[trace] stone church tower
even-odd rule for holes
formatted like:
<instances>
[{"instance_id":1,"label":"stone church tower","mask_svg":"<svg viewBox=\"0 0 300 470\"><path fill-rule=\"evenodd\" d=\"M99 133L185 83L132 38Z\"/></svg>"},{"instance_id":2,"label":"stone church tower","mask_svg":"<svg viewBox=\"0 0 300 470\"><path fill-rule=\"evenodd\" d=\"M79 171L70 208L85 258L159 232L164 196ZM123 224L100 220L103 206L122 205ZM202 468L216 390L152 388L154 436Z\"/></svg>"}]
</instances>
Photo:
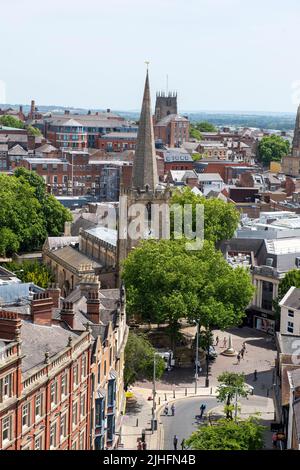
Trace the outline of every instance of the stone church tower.
<instances>
[{"instance_id":1,"label":"stone church tower","mask_svg":"<svg viewBox=\"0 0 300 470\"><path fill-rule=\"evenodd\" d=\"M300 157L300 105L299 105L297 113L295 128L294 135L292 150L292 156L299 157Z\"/></svg>"},{"instance_id":2,"label":"stone church tower","mask_svg":"<svg viewBox=\"0 0 300 470\"><path fill-rule=\"evenodd\" d=\"M166 207L171 196L169 188L164 185L159 183L154 137L149 80L148 69L147 71L144 92L139 124L135 154L133 165L132 183L129 189L124 188L122 184L120 190L119 209L118 232L118 249L117 260L119 275L122 262L133 248L143 239L152 237L157 238L161 238L168 229L169 219L168 215L161 211L158 233L151 232L151 228L150 219L154 212L153 206L164 205L160 207ZM139 239L133 239L129 236L128 229L128 225L137 217L130 212L138 205L143 208L145 216L144 221L146 228Z\"/></svg>"},{"instance_id":3,"label":"stone church tower","mask_svg":"<svg viewBox=\"0 0 300 470\"><path fill-rule=\"evenodd\" d=\"M156 124L158 122L162 119L171 114L178 114L177 107L177 93L173 92L170 92L166 94L163 92L158 92L156 96L155 115L155 120Z\"/></svg>"}]
</instances>

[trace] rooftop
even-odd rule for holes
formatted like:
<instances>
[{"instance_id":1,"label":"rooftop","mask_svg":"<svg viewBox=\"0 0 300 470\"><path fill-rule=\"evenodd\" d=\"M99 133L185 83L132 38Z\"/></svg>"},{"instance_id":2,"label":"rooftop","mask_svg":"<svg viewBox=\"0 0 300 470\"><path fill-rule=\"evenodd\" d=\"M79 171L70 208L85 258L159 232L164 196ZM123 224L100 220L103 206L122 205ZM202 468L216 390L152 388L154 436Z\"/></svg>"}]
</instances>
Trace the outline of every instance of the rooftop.
<instances>
[{"instance_id":1,"label":"rooftop","mask_svg":"<svg viewBox=\"0 0 300 470\"><path fill-rule=\"evenodd\" d=\"M108 228L102 226L98 226L96 227L85 230L85 232L99 239L104 241L109 244L116 247L117 245L117 230Z\"/></svg>"}]
</instances>

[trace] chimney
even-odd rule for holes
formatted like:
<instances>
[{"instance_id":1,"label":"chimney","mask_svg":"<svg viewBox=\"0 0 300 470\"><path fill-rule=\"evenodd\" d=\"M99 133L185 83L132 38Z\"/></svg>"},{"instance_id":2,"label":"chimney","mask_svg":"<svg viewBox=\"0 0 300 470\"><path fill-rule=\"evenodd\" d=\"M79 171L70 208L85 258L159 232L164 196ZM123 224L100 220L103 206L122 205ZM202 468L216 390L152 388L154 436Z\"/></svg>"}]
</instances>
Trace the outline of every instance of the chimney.
<instances>
[{"instance_id":1,"label":"chimney","mask_svg":"<svg viewBox=\"0 0 300 470\"><path fill-rule=\"evenodd\" d=\"M31 310L32 320L34 324L42 325L47 326L51 326L52 322L52 309L54 305L52 299L47 292L42 293L34 295L31 305Z\"/></svg>"},{"instance_id":2,"label":"chimney","mask_svg":"<svg viewBox=\"0 0 300 470\"><path fill-rule=\"evenodd\" d=\"M31 102L30 112L30 116L33 118L35 110L35 102L33 99Z\"/></svg>"},{"instance_id":3,"label":"chimney","mask_svg":"<svg viewBox=\"0 0 300 470\"><path fill-rule=\"evenodd\" d=\"M18 316L18 313L13 312L9 311L0 310L0 340L18 341L20 338L20 331L22 324L21 320Z\"/></svg>"},{"instance_id":4,"label":"chimney","mask_svg":"<svg viewBox=\"0 0 300 470\"><path fill-rule=\"evenodd\" d=\"M70 113L70 111L69 110L65 110L64 113L65 115L69 115Z\"/></svg>"},{"instance_id":5,"label":"chimney","mask_svg":"<svg viewBox=\"0 0 300 470\"><path fill-rule=\"evenodd\" d=\"M62 309L60 314L61 318L61 320L66 322L71 329L74 329L74 319L75 319L73 303L71 302L63 301L63 304Z\"/></svg>"},{"instance_id":6,"label":"chimney","mask_svg":"<svg viewBox=\"0 0 300 470\"><path fill-rule=\"evenodd\" d=\"M111 111L111 109L109 108L107 108L107 113L110 113Z\"/></svg>"},{"instance_id":7,"label":"chimney","mask_svg":"<svg viewBox=\"0 0 300 470\"><path fill-rule=\"evenodd\" d=\"M92 289L94 290L89 291L87 295L87 303L86 301L87 308L87 316L90 321L94 323L99 324L100 322L100 305L99 292L100 291Z\"/></svg>"},{"instance_id":8,"label":"chimney","mask_svg":"<svg viewBox=\"0 0 300 470\"><path fill-rule=\"evenodd\" d=\"M60 300L61 296L61 290L58 286L54 284L54 285L48 288L47 288L45 292L48 293L50 298L52 298L54 308L60 308L61 304Z\"/></svg>"}]
</instances>

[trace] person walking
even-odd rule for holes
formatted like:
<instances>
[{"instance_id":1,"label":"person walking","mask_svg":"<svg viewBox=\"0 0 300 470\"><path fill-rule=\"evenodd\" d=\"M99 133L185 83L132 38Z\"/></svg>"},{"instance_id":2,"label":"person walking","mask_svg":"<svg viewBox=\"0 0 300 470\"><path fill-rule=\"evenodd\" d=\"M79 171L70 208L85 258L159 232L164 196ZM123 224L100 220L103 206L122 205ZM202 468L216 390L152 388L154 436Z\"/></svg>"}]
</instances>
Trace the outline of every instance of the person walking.
<instances>
[{"instance_id":1,"label":"person walking","mask_svg":"<svg viewBox=\"0 0 300 470\"><path fill-rule=\"evenodd\" d=\"M254 381L257 381L257 371L255 368L254 375Z\"/></svg>"},{"instance_id":2,"label":"person walking","mask_svg":"<svg viewBox=\"0 0 300 470\"><path fill-rule=\"evenodd\" d=\"M237 358L237 363L240 364L241 357L241 353L238 353Z\"/></svg>"},{"instance_id":3,"label":"person walking","mask_svg":"<svg viewBox=\"0 0 300 470\"><path fill-rule=\"evenodd\" d=\"M166 404L164 410L164 414L166 417L169 413L169 408L168 404Z\"/></svg>"},{"instance_id":4,"label":"person walking","mask_svg":"<svg viewBox=\"0 0 300 470\"><path fill-rule=\"evenodd\" d=\"M216 340L216 346L218 346L219 342L219 338L217 335Z\"/></svg>"},{"instance_id":5,"label":"person walking","mask_svg":"<svg viewBox=\"0 0 300 470\"><path fill-rule=\"evenodd\" d=\"M277 444L278 438L277 433L273 433L272 438L273 448L276 449L277 449Z\"/></svg>"},{"instance_id":6,"label":"person walking","mask_svg":"<svg viewBox=\"0 0 300 470\"><path fill-rule=\"evenodd\" d=\"M173 440L174 450L177 450L178 438L175 434Z\"/></svg>"},{"instance_id":7,"label":"person walking","mask_svg":"<svg viewBox=\"0 0 300 470\"><path fill-rule=\"evenodd\" d=\"M173 403L171 407L172 416L176 415L175 414L175 404Z\"/></svg>"},{"instance_id":8,"label":"person walking","mask_svg":"<svg viewBox=\"0 0 300 470\"><path fill-rule=\"evenodd\" d=\"M147 443L144 441L142 444L142 450L147 450Z\"/></svg>"},{"instance_id":9,"label":"person walking","mask_svg":"<svg viewBox=\"0 0 300 470\"><path fill-rule=\"evenodd\" d=\"M200 419L202 419L204 412L206 408L206 406L203 402L200 407Z\"/></svg>"},{"instance_id":10,"label":"person walking","mask_svg":"<svg viewBox=\"0 0 300 470\"><path fill-rule=\"evenodd\" d=\"M137 445L137 450L142 450L143 448L143 444L141 440L142 439L139 439Z\"/></svg>"},{"instance_id":11,"label":"person walking","mask_svg":"<svg viewBox=\"0 0 300 470\"><path fill-rule=\"evenodd\" d=\"M244 359L245 348L244 350L243 347L240 353L241 358Z\"/></svg>"},{"instance_id":12,"label":"person walking","mask_svg":"<svg viewBox=\"0 0 300 470\"><path fill-rule=\"evenodd\" d=\"M185 448L185 440L183 437L181 444L181 449L184 450Z\"/></svg>"},{"instance_id":13,"label":"person walking","mask_svg":"<svg viewBox=\"0 0 300 470\"><path fill-rule=\"evenodd\" d=\"M223 348L226 348L227 346L227 339L228 338L224 337L223 342Z\"/></svg>"}]
</instances>

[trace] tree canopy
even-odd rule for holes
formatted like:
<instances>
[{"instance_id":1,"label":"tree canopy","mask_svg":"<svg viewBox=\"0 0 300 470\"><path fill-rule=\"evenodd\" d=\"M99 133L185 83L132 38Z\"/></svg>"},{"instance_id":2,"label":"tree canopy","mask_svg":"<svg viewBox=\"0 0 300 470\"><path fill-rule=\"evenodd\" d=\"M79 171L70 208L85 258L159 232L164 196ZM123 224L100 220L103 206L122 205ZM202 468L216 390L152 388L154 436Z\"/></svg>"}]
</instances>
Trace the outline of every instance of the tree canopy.
<instances>
[{"instance_id":1,"label":"tree canopy","mask_svg":"<svg viewBox=\"0 0 300 470\"><path fill-rule=\"evenodd\" d=\"M250 389L246 386L244 374L235 373L231 372L223 372L218 378L219 385L217 389L217 400L225 404L226 418L228 419L232 419L232 403L235 397L247 397L250 393Z\"/></svg>"},{"instance_id":2,"label":"tree canopy","mask_svg":"<svg viewBox=\"0 0 300 470\"><path fill-rule=\"evenodd\" d=\"M272 135L270 136L266 136L262 138L258 145L257 155L259 160L266 166L270 164L270 162L275 161L280 161L285 156L289 154L290 149L290 145L288 141L277 135Z\"/></svg>"},{"instance_id":3,"label":"tree canopy","mask_svg":"<svg viewBox=\"0 0 300 470\"><path fill-rule=\"evenodd\" d=\"M225 202L219 199L213 198L207 199L203 196L195 195L188 186L181 191L177 190L172 193L171 204L178 204L182 207L189 204L192 204L193 220L193 229L195 229L196 209L197 204L202 204L204 207L204 238L207 240L212 242L217 245L220 241L232 238L240 220L240 215L233 204ZM171 230L175 230L173 223L174 217L171 211Z\"/></svg>"},{"instance_id":4,"label":"tree canopy","mask_svg":"<svg viewBox=\"0 0 300 470\"><path fill-rule=\"evenodd\" d=\"M62 233L64 229L64 222L72 220L72 216L69 210L60 204L53 196L49 195L46 191L44 180L35 173L22 168L18 168L13 177L1 173L0 178L0 255L7 255L19 251L28 251L40 248L48 235L56 236Z\"/></svg>"},{"instance_id":5,"label":"tree canopy","mask_svg":"<svg viewBox=\"0 0 300 470\"><path fill-rule=\"evenodd\" d=\"M201 133L194 125L190 124L189 131L190 138L194 139L199 141L202 140L202 136Z\"/></svg>"},{"instance_id":6,"label":"tree canopy","mask_svg":"<svg viewBox=\"0 0 300 470\"><path fill-rule=\"evenodd\" d=\"M186 440L186 445L193 450L259 450L263 449L264 445L263 435L265 427L260 424L258 419L253 417L236 422L231 420L223 419L219 420L217 424L205 426L201 427Z\"/></svg>"},{"instance_id":7,"label":"tree canopy","mask_svg":"<svg viewBox=\"0 0 300 470\"><path fill-rule=\"evenodd\" d=\"M4 116L0 116L0 124L3 126L21 129L24 129L25 127L25 126L24 122L17 118L13 116L9 115L2 115Z\"/></svg>"},{"instance_id":8,"label":"tree canopy","mask_svg":"<svg viewBox=\"0 0 300 470\"><path fill-rule=\"evenodd\" d=\"M11 271L16 273L17 277L23 281L21 282L31 282L38 286L43 288L47 288L51 282L54 282L54 277L53 275L47 266L36 262L26 261L20 264L15 262L7 263L5 267Z\"/></svg>"},{"instance_id":9,"label":"tree canopy","mask_svg":"<svg viewBox=\"0 0 300 470\"><path fill-rule=\"evenodd\" d=\"M206 121L200 121L202 122L197 122L195 125L195 127L198 131L203 132L217 132L217 130L215 126L211 123Z\"/></svg>"},{"instance_id":10,"label":"tree canopy","mask_svg":"<svg viewBox=\"0 0 300 470\"><path fill-rule=\"evenodd\" d=\"M153 376L154 358L155 350L151 344L144 335L135 333L130 330L125 350L125 359L124 380L125 388L133 384L138 380L146 379L151 380ZM162 376L165 370L165 362L162 357L156 356L156 378L159 380Z\"/></svg>"},{"instance_id":11,"label":"tree canopy","mask_svg":"<svg viewBox=\"0 0 300 470\"><path fill-rule=\"evenodd\" d=\"M19 129L27 129L28 133L31 135L37 136L41 136L42 134L40 130L36 128L31 125L27 125L22 121L14 116L8 115L2 115L4 116L0 116L0 125Z\"/></svg>"},{"instance_id":12,"label":"tree canopy","mask_svg":"<svg viewBox=\"0 0 300 470\"><path fill-rule=\"evenodd\" d=\"M168 323L175 326L180 318L185 318L193 320L198 319L202 325L211 327L215 325L223 329L239 324L244 316L246 307L254 294L249 273L243 268L234 269L228 265L221 252L216 250L211 242L204 242L203 250L193 251L185 251L185 240L148 240L140 243L138 247L131 251L124 263L122 274L127 290L127 310L129 314L140 315L142 320L157 323Z\"/></svg>"}]
</instances>

